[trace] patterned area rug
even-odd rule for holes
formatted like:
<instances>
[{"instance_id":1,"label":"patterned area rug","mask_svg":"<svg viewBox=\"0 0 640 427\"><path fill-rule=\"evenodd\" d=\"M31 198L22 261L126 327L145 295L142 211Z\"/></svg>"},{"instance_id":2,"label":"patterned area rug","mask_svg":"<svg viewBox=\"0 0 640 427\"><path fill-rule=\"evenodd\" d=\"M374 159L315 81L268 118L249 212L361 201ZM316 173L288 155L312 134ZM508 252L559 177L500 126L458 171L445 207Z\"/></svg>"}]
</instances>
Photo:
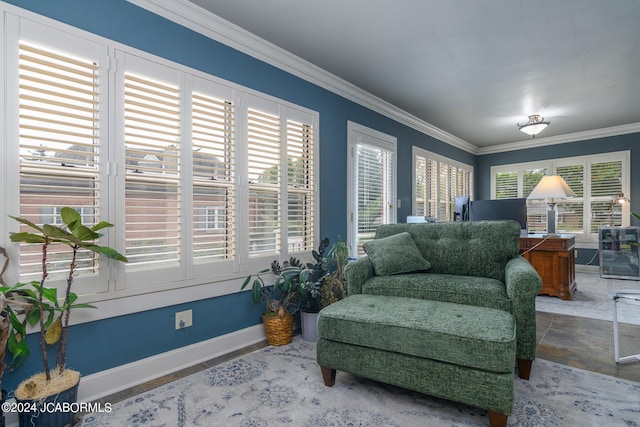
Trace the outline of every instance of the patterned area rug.
<instances>
[{"instance_id":1,"label":"patterned area rug","mask_svg":"<svg viewBox=\"0 0 640 427\"><path fill-rule=\"evenodd\" d=\"M82 427L123 426L232 426L255 427L280 426L395 426L401 427L446 426L489 426L486 411L447 401L338 372L335 387L324 387L319 367L315 361L315 345L295 337L292 344L282 347L268 347L115 404L111 413L84 415ZM539 359L534 362L530 381L515 379L515 408L508 420L509 426L640 426L640 384L568 367Z\"/></svg>"},{"instance_id":2,"label":"patterned area rug","mask_svg":"<svg viewBox=\"0 0 640 427\"><path fill-rule=\"evenodd\" d=\"M611 299L607 296L609 291L630 289L635 290L640 290L640 281L633 280L607 279L600 278L598 274L582 273L576 273L577 288L573 295L571 301L564 301L557 297L545 296L536 296L536 310L544 312L569 315L611 321L613 320L613 304ZM623 301L618 303L617 310L618 322L640 325L640 303L632 301Z\"/></svg>"}]
</instances>

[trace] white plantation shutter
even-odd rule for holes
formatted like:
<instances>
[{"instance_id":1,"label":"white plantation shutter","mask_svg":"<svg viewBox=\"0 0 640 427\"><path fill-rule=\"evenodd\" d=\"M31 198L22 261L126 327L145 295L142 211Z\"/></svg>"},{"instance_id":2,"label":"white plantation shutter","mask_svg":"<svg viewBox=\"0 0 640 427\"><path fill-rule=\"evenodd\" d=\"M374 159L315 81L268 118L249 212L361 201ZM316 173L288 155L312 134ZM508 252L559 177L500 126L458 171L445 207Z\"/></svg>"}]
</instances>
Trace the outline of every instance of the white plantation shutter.
<instances>
[{"instance_id":1,"label":"white plantation shutter","mask_svg":"<svg viewBox=\"0 0 640 427\"><path fill-rule=\"evenodd\" d=\"M548 208L545 200L527 200L527 231L540 233L546 231L547 223L547 212ZM519 197L528 197L533 190L545 174L547 174L547 169L543 168L528 168L523 170L522 186L522 190ZM518 190L517 185L515 190Z\"/></svg>"},{"instance_id":2,"label":"white plantation shutter","mask_svg":"<svg viewBox=\"0 0 640 427\"><path fill-rule=\"evenodd\" d=\"M438 191L438 209L437 218L442 221L448 221L452 218L449 217L450 185L450 167L447 163L439 162Z\"/></svg>"},{"instance_id":3,"label":"white plantation shutter","mask_svg":"<svg viewBox=\"0 0 640 427\"><path fill-rule=\"evenodd\" d=\"M629 170L630 152L624 151L595 155L557 159L551 161L492 167L492 188L496 191L491 195L510 194L517 190L517 194L526 198L543 175L560 175L577 196L557 201L556 208L558 217L557 231L576 235L577 241L598 241L598 227L607 226L612 222L611 200L621 192L629 194ZM529 230L539 232L546 232L546 201L527 201ZM628 207L615 204L613 214L616 225L629 225Z\"/></svg>"},{"instance_id":4,"label":"white plantation shutter","mask_svg":"<svg viewBox=\"0 0 640 427\"><path fill-rule=\"evenodd\" d=\"M453 209L456 196L468 196L473 197L473 171L472 167L415 147L413 151L414 163L414 186L416 198L414 201L414 214L434 218L440 221L453 221ZM421 194L422 200L416 199Z\"/></svg>"},{"instance_id":5,"label":"white plantation shutter","mask_svg":"<svg viewBox=\"0 0 640 427\"><path fill-rule=\"evenodd\" d=\"M526 198L530 194L541 179L547 172L546 168L530 164L528 165L513 167L508 166L495 173L493 177L495 199L518 198L522 197ZM534 232L544 232L546 229L547 207L546 201L542 200L527 200L527 226L529 231Z\"/></svg>"},{"instance_id":6,"label":"white plantation shutter","mask_svg":"<svg viewBox=\"0 0 640 427\"><path fill-rule=\"evenodd\" d=\"M127 269L148 268L155 266L164 266L177 265L181 258L180 219L180 175L179 171L180 135L180 91L177 84L160 80L140 74L128 71L124 74L124 105L125 165L126 169L125 186L126 255L128 259Z\"/></svg>"},{"instance_id":7,"label":"white plantation shutter","mask_svg":"<svg viewBox=\"0 0 640 427\"><path fill-rule=\"evenodd\" d=\"M427 159L426 166L426 172L425 174L428 180L427 187L428 202L426 215L431 218L438 218L438 172L439 168L438 161L430 159Z\"/></svg>"},{"instance_id":8,"label":"white plantation shutter","mask_svg":"<svg viewBox=\"0 0 640 427\"><path fill-rule=\"evenodd\" d=\"M428 196L429 192L427 187L429 182L427 178L427 159L422 156L414 156L414 170L415 176L414 178L415 182L414 191L415 189L414 199L415 215L420 216L427 216L428 208Z\"/></svg>"},{"instance_id":9,"label":"white plantation shutter","mask_svg":"<svg viewBox=\"0 0 640 427\"><path fill-rule=\"evenodd\" d=\"M281 178L281 129L279 116L254 109L249 107L247 124L248 134L249 217L249 256L271 253L281 253L279 233L280 221Z\"/></svg>"},{"instance_id":10,"label":"white plantation shutter","mask_svg":"<svg viewBox=\"0 0 640 427\"><path fill-rule=\"evenodd\" d=\"M622 184L622 178L623 160L613 160L615 161L595 162L591 163L589 179L590 183L590 208L592 221L591 222L591 233L597 233L598 227L612 225L612 212L611 208L613 207L613 222L618 225L624 224L622 214L622 210L618 204L612 206L611 202L613 198L623 191Z\"/></svg>"},{"instance_id":11,"label":"white plantation shutter","mask_svg":"<svg viewBox=\"0 0 640 427\"><path fill-rule=\"evenodd\" d=\"M395 152L377 146L361 143L356 147L357 165L357 245L359 253L363 255L362 244L374 238L377 227L382 224L388 224L395 220L394 213L395 205L393 199L395 180L394 162Z\"/></svg>"},{"instance_id":12,"label":"white plantation shutter","mask_svg":"<svg viewBox=\"0 0 640 427\"><path fill-rule=\"evenodd\" d=\"M313 250L315 242L313 217L314 209L315 186L313 170L314 166L314 131L312 125L287 119L286 127L287 131L287 196L288 200L287 219L287 234L288 252L292 253Z\"/></svg>"},{"instance_id":13,"label":"white plantation shutter","mask_svg":"<svg viewBox=\"0 0 640 427\"><path fill-rule=\"evenodd\" d=\"M202 93L194 92L192 96L192 147L193 195L193 257L195 262L207 260L233 259L235 252L235 112L231 101L210 96Z\"/></svg>"},{"instance_id":14,"label":"white plantation shutter","mask_svg":"<svg viewBox=\"0 0 640 427\"><path fill-rule=\"evenodd\" d=\"M5 18L5 102L19 107L7 110L5 136L16 143L5 143L7 189L17 187L20 191L5 191L5 211L39 224L61 225L61 207L73 207L89 227L100 220L114 224L115 228L103 230L98 244L113 247L128 257L129 263L116 263L82 250L76 265L76 285L79 295L100 300L224 281L261 269L276 254L287 260L292 254L305 260L317 244L319 211L317 168L318 113L220 79L179 64L78 32L8 14ZM8 272L12 280L39 280L41 255L38 245L10 245L13 262ZM69 264L63 261L65 248L50 245L49 285L62 287ZM9 232L27 228L9 220Z\"/></svg>"},{"instance_id":15,"label":"white plantation shutter","mask_svg":"<svg viewBox=\"0 0 640 427\"><path fill-rule=\"evenodd\" d=\"M59 218L60 207L68 206L80 211L85 225L94 225L99 214L98 203L100 190L98 144L100 131L98 118L100 107L98 99L100 69L95 58L89 58L72 55L44 46L22 41L19 45L19 158L20 190L20 216L38 224L62 224ZM26 245L20 248L20 280L37 280L40 274L40 248L36 245ZM65 248L52 245L49 249L53 255L49 257L49 279L61 278L68 269L68 261L59 263L54 260L62 258L69 261L69 256L61 256L64 251L69 255ZM98 270L99 257L88 251L80 251L76 271L78 277L96 274ZM31 231L23 227L22 231Z\"/></svg>"},{"instance_id":16,"label":"white plantation shutter","mask_svg":"<svg viewBox=\"0 0 640 427\"><path fill-rule=\"evenodd\" d=\"M472 170L461 168L459 166L457 174L457 181L455 189L455 193L454 200L455 196L468 195L473 195L473 174Z\"/></svg>"},{"instance_id":17,"label":"white plantation shutter","mask_svg":"<svg viewBox=\"0 0 640 427\"><path fill-rule=\"evenodd\" d=\"M517 198L518 196L518 171L506 171L495 174L495 186L494 190L496 199Z\"/></svg>"},{"instance_id":18,"label":"white plantation shutter","mask_svg":"<svg viewBox=\"0 0 640 427\"><path fill-rule=\"evenodd\" d=\"M557 223L556 230L564 233L579 234L584 233L584 163L570 165L564 166L558 165L556 173L561 176L576 195L574 198L558 200L556 205L557 215Z\"/></svg>"}]
</instances>

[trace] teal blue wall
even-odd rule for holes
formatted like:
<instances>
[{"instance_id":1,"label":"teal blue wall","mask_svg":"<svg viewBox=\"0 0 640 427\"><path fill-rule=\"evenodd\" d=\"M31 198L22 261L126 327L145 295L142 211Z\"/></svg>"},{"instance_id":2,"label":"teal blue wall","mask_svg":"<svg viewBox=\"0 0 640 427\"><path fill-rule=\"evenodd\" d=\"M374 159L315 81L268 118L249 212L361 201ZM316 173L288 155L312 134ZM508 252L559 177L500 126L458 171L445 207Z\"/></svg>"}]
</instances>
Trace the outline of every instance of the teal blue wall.
<instances>
[{"instance_id":1,"label":"teal blue wall","mask_svg":"<svg viewBox=\"0 0 640 427\"><path fill-rule=\"evenodd\" d=\"M411 165L411 146L416 146L468 164L474 164L474 155L450 146L335 94L144 10L123 0L10 0L6 2L113 40L227 80L320 112L320 234L333 240L347 235L346 193L347 149L346 143L347 121L353 121L397 137L398 145L398 165ZM255 325L260 323L260 309L252 304L247 292L97 321L72 327L68 353L69 366L76 368L86 375ZM411 213L411 167L398 167L398 197L403 202L397 218L404 218ZM34 353L18 371L5 373L3 389L11 390L27 375L41 370L40 358ZM193 309L194 327L172 333L175 311ZM37 336L31 335L32 349L37 352Z\"/></svg>"}]
</instances>

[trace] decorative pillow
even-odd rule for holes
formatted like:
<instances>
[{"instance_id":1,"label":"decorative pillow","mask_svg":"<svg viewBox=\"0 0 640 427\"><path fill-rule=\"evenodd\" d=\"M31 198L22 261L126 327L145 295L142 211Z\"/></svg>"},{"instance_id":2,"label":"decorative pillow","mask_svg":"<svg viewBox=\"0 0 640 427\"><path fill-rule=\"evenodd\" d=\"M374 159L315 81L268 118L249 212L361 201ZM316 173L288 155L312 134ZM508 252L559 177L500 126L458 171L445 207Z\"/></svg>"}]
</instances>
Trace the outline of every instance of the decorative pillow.
<instances>
[{"instance_id":1,"label":"decorative pillow","mask_svg":"<svg viewBox=\"0 0 640 427\"><path fill-rule=\"evenodd\" d=\"M408 231L382 238L376 239L364 243L363 247L374 267L375 274L379 276L385 276L429 269L431 265L428 261L424 259Z\"/></svg>"}]
</instances>

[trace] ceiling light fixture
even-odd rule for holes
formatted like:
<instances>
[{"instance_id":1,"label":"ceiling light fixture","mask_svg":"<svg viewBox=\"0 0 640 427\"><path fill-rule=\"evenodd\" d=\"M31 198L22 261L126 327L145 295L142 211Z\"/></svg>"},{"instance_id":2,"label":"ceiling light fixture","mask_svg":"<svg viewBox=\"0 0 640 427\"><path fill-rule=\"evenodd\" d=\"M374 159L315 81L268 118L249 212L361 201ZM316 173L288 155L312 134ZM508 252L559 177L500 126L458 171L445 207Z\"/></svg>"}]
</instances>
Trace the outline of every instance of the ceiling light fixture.
<instances>
[{"instance_id":1,"label":"ceiling light fixture","mask_svg":"<svg viewBox=\"0 0 640 427\"><path fill-rule=\"evenodd\" d=\"M536 114L528 116L528 122L522 125L518 123L517 125L520 131L532 136L534 138L539 133L547 127L551 123L548 121L544 121L544 118Z\"/></svg>"}]
</instances>

